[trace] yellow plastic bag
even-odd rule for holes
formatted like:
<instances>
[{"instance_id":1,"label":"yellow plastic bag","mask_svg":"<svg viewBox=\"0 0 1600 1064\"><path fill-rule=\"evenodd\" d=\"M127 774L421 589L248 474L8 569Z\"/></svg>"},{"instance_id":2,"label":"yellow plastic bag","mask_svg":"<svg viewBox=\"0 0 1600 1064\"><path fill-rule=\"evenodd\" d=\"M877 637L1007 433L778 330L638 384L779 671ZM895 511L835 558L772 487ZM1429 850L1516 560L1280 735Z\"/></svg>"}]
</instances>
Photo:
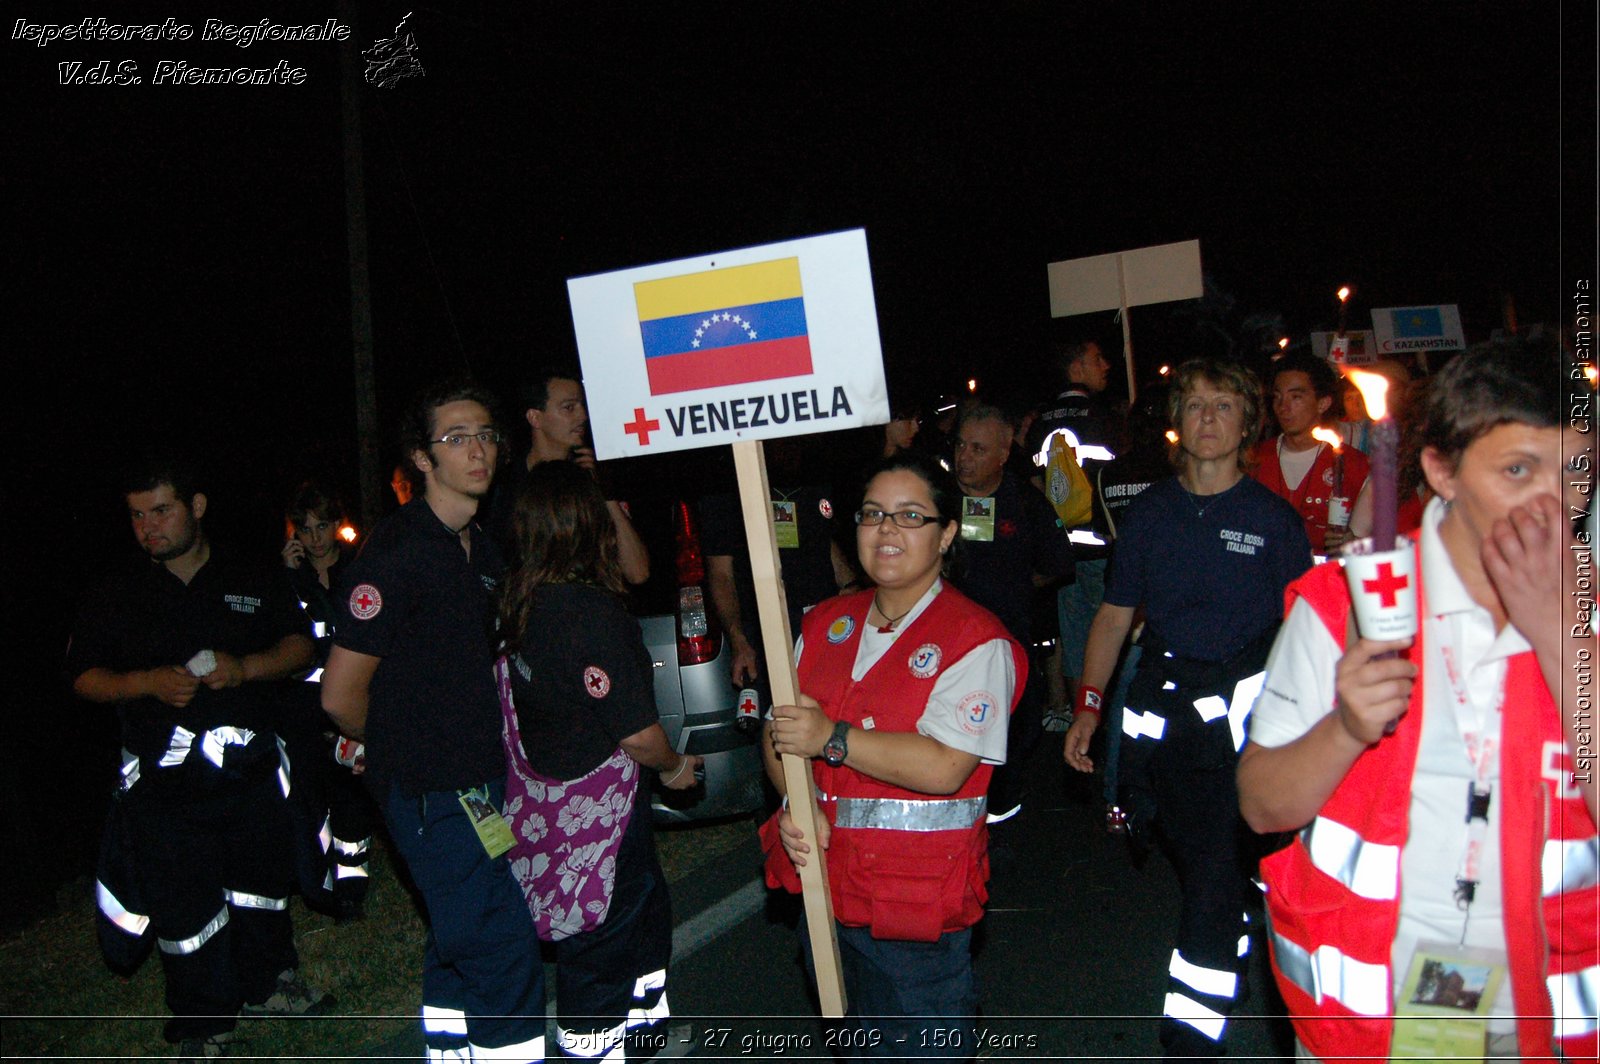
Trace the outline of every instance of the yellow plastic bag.
<instances>
[{"instance_id":1,"label":"yellow plastic bag","mask_svg":"<svg viewBox=\"0 0 1600 1064\"><path fill-rule=\"evenodd\" d=\"M1063 435L1057 434L1051 442L1045 473L1046 495L1057 513L1063 527L1069 529L1087 524L1091 521L1093 490L1071 447Z\"/></svg>"}]
</instances>

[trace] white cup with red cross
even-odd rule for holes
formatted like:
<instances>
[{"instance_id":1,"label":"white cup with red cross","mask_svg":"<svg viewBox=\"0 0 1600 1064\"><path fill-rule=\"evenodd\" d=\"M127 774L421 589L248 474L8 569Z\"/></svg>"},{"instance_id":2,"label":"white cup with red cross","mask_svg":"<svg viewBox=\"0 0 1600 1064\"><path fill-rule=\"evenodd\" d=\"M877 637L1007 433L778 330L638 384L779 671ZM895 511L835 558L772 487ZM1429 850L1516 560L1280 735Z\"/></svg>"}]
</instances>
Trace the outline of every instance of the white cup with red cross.
<instances>
[{"instance_id":1,"label":"white cup with red cross","mask_svg":"<svg viewBox=\"0 0 1600 1064\"><path fill-rule=\"evenodd\" d=\"M1395 550L1373 553L1371 538L1354 541L1345 546L1342 558L1360 636L1379 642L1414 638L1418 629L1416 551L1406 537L1397 537Z\"/></svg>"}]
</instances>

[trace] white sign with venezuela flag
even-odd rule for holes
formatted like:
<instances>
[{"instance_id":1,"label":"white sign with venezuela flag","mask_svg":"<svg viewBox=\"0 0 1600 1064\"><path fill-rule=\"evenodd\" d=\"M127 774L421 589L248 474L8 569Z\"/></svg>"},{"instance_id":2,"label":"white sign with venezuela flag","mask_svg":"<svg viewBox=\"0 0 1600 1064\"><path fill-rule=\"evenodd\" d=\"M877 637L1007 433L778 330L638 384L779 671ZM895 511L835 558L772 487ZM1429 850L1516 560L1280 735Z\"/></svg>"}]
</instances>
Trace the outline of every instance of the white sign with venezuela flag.
<instances>
[{"instance_id":1,"label":"white sign with venezuela flag","mask_svg":"<svg viewBox=\"0 0 1600 1064\"><path fill-rule=\"evenodd\" d=\"M887 423L889 415L865 233L853 230L568 280L568 286L597 458L607 459Z\"/></svg>"}]
</instances>

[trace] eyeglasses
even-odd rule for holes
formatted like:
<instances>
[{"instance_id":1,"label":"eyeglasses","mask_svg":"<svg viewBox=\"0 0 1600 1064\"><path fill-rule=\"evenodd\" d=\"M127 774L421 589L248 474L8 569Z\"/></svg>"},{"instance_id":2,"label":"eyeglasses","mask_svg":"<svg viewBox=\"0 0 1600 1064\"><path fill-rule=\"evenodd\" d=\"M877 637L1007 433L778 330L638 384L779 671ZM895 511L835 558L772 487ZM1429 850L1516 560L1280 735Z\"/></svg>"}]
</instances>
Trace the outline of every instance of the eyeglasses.
<instances>
[{"instance_id":1,"label":"eyeglasses","mask_svg":"<svg viewBox=\"0 0 1600 1064\"><path fill-rule=\"evenodd\" d=\"M856 511L855 520L858 525L874 527L882 524L886 518L891 519L896 526L906 529L916 529L936 520L933 516L910 510L891 512L878 509L864 509Z\"/></svg>"},{"instance_id":2,"label":"eyeglasses","mask_svg":"<svg viewBox=\"0 0 1600 1064\"><path fill-rule=\"evenodd\" d=\"M429 441L433 443L441 443L451 448L460 448L464 446L470 441L474 440L484 445L497 445L503 441L505 435L497 430L486 430L477 433L451 434Z\"/></svg>"}]
</instances>

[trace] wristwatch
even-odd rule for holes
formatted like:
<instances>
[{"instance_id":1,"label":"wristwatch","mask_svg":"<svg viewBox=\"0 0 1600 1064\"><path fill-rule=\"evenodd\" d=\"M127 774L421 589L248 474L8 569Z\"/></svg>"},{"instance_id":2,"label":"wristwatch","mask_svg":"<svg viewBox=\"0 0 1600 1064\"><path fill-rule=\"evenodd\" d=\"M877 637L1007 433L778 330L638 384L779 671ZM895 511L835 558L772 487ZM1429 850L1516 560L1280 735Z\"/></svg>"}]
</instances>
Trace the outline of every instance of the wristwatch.
<instances>
[{"instance_id":1,"label":"wristwatch","mask_svg":"<svg viewBox=\"0 0 1600 1064\"><path fill-rule=\"evenodd\" d=\"M831 736L825 744L822 751L822 757L825 763L833 767L838 767L842 765L848 755L848 747L846 739L850 726L846 721L837 721L835 725Z\"/></svg>"}]
</instances>

